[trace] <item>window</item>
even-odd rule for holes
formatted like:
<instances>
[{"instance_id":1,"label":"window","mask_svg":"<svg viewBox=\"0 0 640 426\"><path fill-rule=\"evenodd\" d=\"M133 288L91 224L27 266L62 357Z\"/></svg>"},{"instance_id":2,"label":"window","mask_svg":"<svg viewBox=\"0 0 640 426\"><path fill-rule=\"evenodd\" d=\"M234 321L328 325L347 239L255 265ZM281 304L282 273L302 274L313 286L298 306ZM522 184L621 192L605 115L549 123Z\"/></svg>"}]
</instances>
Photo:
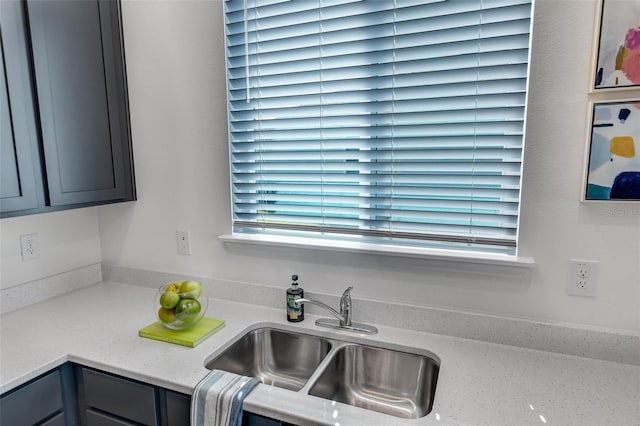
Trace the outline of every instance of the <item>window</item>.
<instances>
[{"instance_id":1,"label":"window","mask_svg":"<svg viewBox=\"0 0 640 426\"><path fill-rule=\"evenodd\" d=\"M468 249L513 254L516 247L528 63L531 4L530 0L363 0L227 0L225 6L229 130L234 233L293 233L405 245Z\"/></svg>"}]
</instances>

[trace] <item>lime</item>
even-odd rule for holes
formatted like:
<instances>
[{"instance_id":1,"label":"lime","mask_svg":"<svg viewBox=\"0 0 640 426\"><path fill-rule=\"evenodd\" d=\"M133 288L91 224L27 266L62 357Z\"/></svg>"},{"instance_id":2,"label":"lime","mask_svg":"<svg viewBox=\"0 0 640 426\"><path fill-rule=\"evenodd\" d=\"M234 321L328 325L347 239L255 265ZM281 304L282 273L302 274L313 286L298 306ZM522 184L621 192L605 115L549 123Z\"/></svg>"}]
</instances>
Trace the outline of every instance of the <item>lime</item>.
<instances>
[{"instance_id":1,"label":"lime","mask_svg":"<svg viewBox=\"0 0 640 426\"><path fill-rule=\"evenodd\" d=\"M161 321L165 323L169 323L169 324L173 323L176 319L175 311L172 309L160 308L158 312L158 316Z\"/></svg>"},{"instance_id":2,"label":"lime","mask_svg":"<svg viewBox=\"0 0 640 426\"><path fill-rule=\"evenodd\" d=\"M181 285L183 283L180 281L175 281L177 282L173 282L167 285L165 291L171 291L175 293L178 293Z\"/></svg>"},{"instance_id":3,"label":"lime","mask_svg":"<svg viewBox=\"0 0 640 426\"><path fill-rule=\"evenodd\" d=\"M176 293L172 291L165 291L160 297L159 301L161 306L164 308L168 309L172 309L179 303L180 299L179 295Z\"/></svg>"},{"instance_id":4,"label":"lime","mask_svg":"<svg viewBox=\"0 0 640 426\"><path fill-rule=\"evenodd\" d=\"M201 284L196 281L188 280L183 282L180 286L179 292L181 297L185 298L196 299L200 296L202 291Z\"/></svg>"},{"instance_id":5,"label":"lime","mask_svg":"<svg viewBox=\"0 0 640 426\"><path fill-rule=\"evenodd\" d=\"M191 322L196 319L201 310L201 305L197 300L185 298L179 301L175 308L175 312L176 318L186 323Z\"/></svg>"}]
</instances>

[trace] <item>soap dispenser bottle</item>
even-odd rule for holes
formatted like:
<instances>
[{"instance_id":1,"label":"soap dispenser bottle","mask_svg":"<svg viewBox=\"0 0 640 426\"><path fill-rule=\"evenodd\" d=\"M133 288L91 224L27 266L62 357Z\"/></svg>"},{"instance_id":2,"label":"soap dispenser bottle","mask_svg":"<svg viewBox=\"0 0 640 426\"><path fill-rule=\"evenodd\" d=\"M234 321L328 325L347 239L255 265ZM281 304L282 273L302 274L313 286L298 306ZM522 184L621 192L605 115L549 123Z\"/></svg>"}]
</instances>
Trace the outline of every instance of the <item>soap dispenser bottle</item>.
<instances>
[{"instance_id":1,"label":"soap dispenser bottle","mask_svg":"<svg viewBox=\"0 0 640 426\"><path fill-rule=\"evenodd\" d=\"M304 320L304 304L297 305L293 302L296 300L304 297L303 289L298 287L298 275L292 275L292 286L288 289L286 293L287 311L287 320L290 322L300 322Z\"/></svg>"}]
</instances>

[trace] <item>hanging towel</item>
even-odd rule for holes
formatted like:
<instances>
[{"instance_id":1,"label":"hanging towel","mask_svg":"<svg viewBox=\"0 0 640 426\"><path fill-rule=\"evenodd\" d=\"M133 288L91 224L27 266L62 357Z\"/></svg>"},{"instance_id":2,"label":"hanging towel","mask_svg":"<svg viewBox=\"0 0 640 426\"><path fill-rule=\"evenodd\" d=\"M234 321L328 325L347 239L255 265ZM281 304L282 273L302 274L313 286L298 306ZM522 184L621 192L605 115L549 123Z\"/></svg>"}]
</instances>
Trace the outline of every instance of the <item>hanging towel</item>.
<instances>
[{"instance_id":1,"label":"hanging towel","mask_svg":"<svg viewBox=\"0 0 640 426\"><path fill-rule=\"evenodd\" d=\"M242 405L244 399L259 382L258 380L218 370L212 370L196 387L192 400L191 409L191 426L240 426L242 421Z\"/></svg>"}]
</instances>

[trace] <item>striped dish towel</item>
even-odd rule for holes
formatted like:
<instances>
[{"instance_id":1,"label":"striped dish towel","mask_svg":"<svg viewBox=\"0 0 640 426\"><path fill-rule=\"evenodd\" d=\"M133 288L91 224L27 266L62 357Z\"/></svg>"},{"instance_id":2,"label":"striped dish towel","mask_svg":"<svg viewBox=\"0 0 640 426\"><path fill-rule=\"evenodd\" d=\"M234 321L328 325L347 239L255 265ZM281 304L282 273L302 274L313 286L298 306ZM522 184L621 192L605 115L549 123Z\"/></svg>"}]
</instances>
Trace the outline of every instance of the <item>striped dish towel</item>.
<instances>
[{"instance_id":1,"label":"striped dish towel","mask_svg":"<svg viewBox=\"0 0 640 426\"><path fill-rule=\"evenodd\" d=\"M196 387L192 400L191 409L191 426L240 426L242 421L242 405L244 399L259 382L258 380L218 370L212 370Z\"/></svg>"}]
</instances>

